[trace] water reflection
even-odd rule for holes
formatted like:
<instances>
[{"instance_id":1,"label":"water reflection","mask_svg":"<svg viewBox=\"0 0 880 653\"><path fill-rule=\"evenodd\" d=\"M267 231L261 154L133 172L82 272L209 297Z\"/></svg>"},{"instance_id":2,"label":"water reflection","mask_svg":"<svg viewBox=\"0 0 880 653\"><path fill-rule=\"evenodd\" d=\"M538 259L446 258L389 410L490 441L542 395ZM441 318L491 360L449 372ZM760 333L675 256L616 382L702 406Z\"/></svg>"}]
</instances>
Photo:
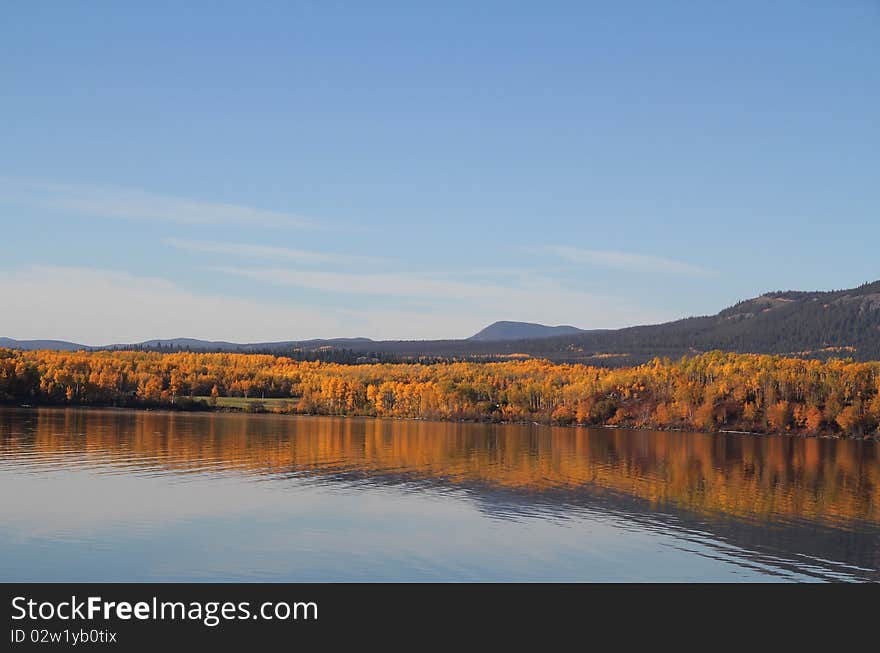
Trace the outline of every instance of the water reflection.
<instances>
[{"instance_id":1,"label":"water reflection","mask_svg":"<svg viewBox=\"0 0 880 653\"><path fill-rule=\"evenodd\" d=\"M61 490L110 511L106 492L119 492L144 493L146 478L161 507L124 504L145 523L161 522L163 513L186 511L190 524L226 505L262 525L275 516L323 505L321 537L276 545L279 553L303 552L319 541L327 545L327 531L347 532L360 511L376 506L401 552L370 556L334 539L337 565L352 564L349 572L316 580L371 578L615 580L622 579L725 579L715 572L730 567L735 577L880 580L880 459L874 442L765 437L357 419L114 411L0 409L0 478L4 492L28 489L32 498L18 503L45 520ZM204 575L210 578L259 578L259 560L240 570L231 561ZM468 551L443 552L442 529L460 526L473 545ZM187 508L183 504L193 493L173 489L189 483L211 488L212 496ZM8 505L0 509L0 520L22 529L25 516ZM660 563L671 556L677 566L653 576L646 560L634 561L632 554ZM48 547L71 530L47 528L38 537ZM483 517L457 517L441 524L447 513L469 507ZM520 565L529 561L546 575L524 573ZM39 502L36 477L51 487ZM81 504L73 513L88 524L88 510ZM254 494L255 480L273 495ZM500 542L501 531L522 541ZM416 514L394 517L401 508ZM13 543L4 549L21 556Z\"/></svg>"}]
</instances>

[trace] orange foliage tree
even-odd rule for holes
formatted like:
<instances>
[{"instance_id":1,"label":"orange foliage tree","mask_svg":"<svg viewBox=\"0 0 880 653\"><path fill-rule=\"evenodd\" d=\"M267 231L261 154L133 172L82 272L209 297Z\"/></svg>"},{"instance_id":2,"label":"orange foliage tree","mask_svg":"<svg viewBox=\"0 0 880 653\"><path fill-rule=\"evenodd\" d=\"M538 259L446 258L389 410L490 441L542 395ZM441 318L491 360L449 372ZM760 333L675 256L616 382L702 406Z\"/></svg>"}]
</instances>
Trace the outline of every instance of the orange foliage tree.
<instances>
[{"instance_id":1,"label":"orange foliage tree","mask_svg":"<svg viewBox=\"0 0 880 653\"><path fill-rule=\"evenodd\" d=\"M288 409L299 413L507 421L536 421L561 424L609 424L638 427L816 432L823 429L853 435L875 433L880 419L880 363L857 363L846 360L815 361L771 356L711 352L674 361L657 359L643 365L616 369L560 364L534 359L495 363L377 364L352 365L298 361L282 356L222 353L111 351L85 352L0 350L0 401L81 405L167 406L177 408L210 408L218 397L289 398Z\"/></svg>"}]
</instances>

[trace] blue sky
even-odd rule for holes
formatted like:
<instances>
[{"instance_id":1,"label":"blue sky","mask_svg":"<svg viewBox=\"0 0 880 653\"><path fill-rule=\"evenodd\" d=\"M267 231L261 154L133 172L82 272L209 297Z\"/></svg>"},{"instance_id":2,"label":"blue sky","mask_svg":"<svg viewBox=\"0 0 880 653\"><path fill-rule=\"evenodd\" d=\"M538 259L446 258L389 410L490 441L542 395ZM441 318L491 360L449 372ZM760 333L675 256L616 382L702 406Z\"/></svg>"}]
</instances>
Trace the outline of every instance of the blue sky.
<instances>
[{"instance_id":1,"label":"blue sky","mask_svg":"<svg viewBox=\"0 0 880 653\"><path fill-rule=\"evenodd\" d=\"M770 289L837 289L880 278L880 1L703 2L186 3L5 3L0 16L0 335L21 338L63 338L91 344L183 336L249 341L347 336L390 338L465 337L497 318L611 328L713 312Z\"/></svg>"}]
</instances>

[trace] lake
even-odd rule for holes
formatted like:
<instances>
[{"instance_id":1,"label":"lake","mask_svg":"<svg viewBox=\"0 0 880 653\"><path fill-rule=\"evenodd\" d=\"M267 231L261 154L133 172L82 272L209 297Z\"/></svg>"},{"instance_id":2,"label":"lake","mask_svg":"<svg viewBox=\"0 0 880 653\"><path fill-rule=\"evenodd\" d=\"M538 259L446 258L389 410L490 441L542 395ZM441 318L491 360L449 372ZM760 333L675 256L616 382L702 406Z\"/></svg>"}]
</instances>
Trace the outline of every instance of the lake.
<instances>
[{"instance_id":1,"label":"lake","mask_svg":"<svg viewBox=\"0 0 880 653\"><path fill-rule=\"evenodd\" d=\"M715 581L880 580L880 459L877 442L738 435L322 417L108 410L0 408L0 581Z\"/></svg>"}]
</instances>

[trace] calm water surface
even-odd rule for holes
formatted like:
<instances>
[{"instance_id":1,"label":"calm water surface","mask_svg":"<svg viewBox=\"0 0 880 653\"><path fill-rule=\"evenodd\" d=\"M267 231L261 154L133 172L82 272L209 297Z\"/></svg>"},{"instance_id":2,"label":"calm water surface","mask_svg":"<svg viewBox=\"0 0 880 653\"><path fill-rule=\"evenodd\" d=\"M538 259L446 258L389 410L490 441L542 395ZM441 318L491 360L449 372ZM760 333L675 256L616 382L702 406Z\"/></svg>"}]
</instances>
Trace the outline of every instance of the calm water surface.
<instances>
[{"instance_id":1,"label":"calm water surface","mask_svg":"<svg viewBox=\"0 0 880 653\"><path fill-rule=\"evenodd\" d=\"M880 458L877 443L773 437L257 415L0 408L0 580L47 581L51 580L466 581L665 581L880 580Z\"/></svg>"}]
</instances>

